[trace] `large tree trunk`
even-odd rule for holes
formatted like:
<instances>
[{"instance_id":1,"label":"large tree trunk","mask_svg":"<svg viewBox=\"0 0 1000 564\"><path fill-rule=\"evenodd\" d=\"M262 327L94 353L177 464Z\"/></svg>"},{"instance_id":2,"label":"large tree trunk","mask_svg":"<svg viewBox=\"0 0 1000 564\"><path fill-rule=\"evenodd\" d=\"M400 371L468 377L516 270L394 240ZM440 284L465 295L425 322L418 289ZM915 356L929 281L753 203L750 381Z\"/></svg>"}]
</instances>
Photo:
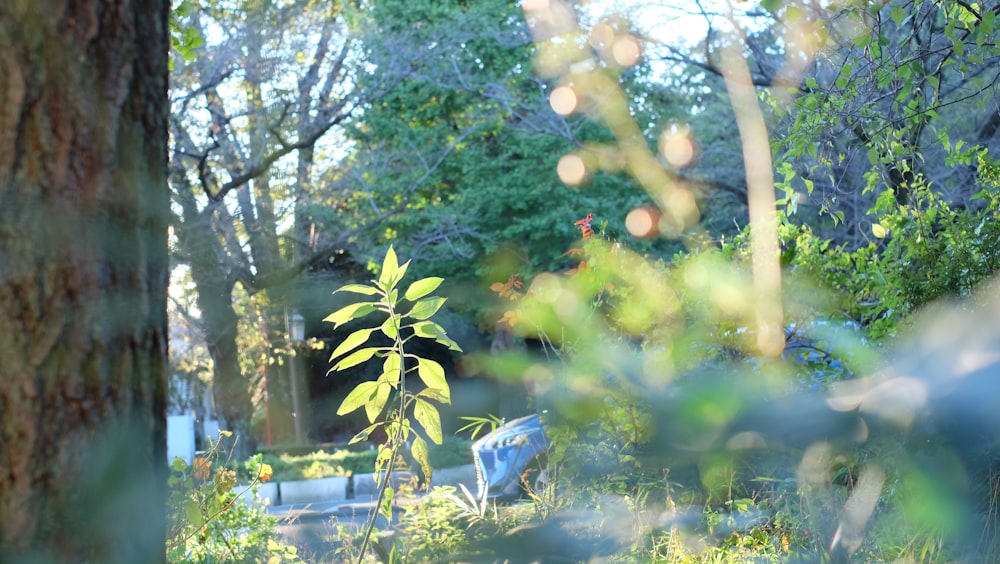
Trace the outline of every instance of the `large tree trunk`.
<instances>
[{"instance_id":1,"label":"large tree trunk","mask_svg":"<svg viewBox=\"0 0 1000 564\"><path fill-rule=\"evenodd\" d=\"M0 562L154 562L164 560L166 315L168 190L166 185L168 0L1 0L0 5Z\"/></svg>"}]
</instances>

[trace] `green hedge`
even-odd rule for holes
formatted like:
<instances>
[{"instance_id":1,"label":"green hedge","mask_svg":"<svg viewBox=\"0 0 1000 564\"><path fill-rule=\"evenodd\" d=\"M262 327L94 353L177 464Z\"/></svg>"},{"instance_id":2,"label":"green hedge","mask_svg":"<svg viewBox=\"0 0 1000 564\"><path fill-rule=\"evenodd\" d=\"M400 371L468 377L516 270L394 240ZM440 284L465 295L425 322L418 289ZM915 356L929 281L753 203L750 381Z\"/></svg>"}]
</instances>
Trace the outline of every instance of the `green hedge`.
<instances>
[{"instance_id":1,"label":"green hedge","mask_svg":"<svg viewBox=\"0 0 1000 564\"><path fill-rule=\"evenodd\" d=\"M346 476L373 471L376 451L365 446L359 451L354 444L351 449L337 449L332 452L322 449L310 451L310 448L296 445L292 452L282 452L283 447L274 447L262 450L263 462L271 466L273 473L272 481L305 480L337 476ZM471 448L472 441L454 436L445 436L442 445L430 444L428 448L431 465L435 468L444 468L464 465L472 463ZM250 477L240 475L243 480ZM233 468L241 472L243 468Z\"/></svg>"}]
</instances>

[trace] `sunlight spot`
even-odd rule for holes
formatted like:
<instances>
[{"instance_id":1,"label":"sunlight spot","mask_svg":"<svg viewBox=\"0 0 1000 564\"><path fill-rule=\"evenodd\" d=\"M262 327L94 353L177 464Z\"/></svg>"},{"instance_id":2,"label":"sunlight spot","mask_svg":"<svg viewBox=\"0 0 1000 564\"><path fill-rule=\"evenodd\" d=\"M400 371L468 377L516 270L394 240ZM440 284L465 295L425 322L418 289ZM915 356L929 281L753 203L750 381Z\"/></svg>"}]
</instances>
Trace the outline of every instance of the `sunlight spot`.
<instances>
[{"instance_id":1,"label":"sunlight spot","mask_svg":"<svg viewBox=\"0 0 1000 564\"><path fill-rule=\"evenodd\" d=\"M561 86L554 89L551 93L549 99L550 106L557 114L565 116L570 114L577 108L578 100L575 92L572 87L565 86Z\"/></svg>"},{"instance_id":2,"label":"sunlight spot","mask_svg":"<svg viewBox=\"0 0 1000 564\"><path fill-rule=\"evenodd\" d=\"M534 293L539 301L544 303L553 304L557 301L562 290L560 279L554 274L546 272L542 272L535 276L531 283L530 292Z\"/></svg>"},{"instance_id":3,"label":"sunlight spot","mask_svg":"<svg viewBox=\"0 0 1000 564\"><path fill-rule=\"evenodd\" d=\"M672 127L665 128L659 139L660 152L672 166L679 168L684 167L690 164L694 158L695 154L695 148L690 135L690 130L685 126L678 127L673 125Z\"/></svg>"},{"instance_id":4,"label":"sunlight spot","mask_svg":"<svg viewBox=\"0 0 1000 564\"><path fill-rule=\"evenodd\" d=\"M864 540L864 530L872 516L880 498L886 476L884 471L877 465L872 464L862 469L857 482L846 503L840 515L838 527L830 546L844 546L849 554L856 551L861 545Z\"/></svg>"},{"instance_id":5,"label":"sunlight spot","mask_svg":"<svg viewBox=\"0 0 1000 564\"><path fill-rule=\"evenodd\" d=\"M881 383L870 389L866 394L860 405L860 412L875 414L903 428L910 428L919 413L926 407L929 395L926 383L911 377L896 377Z\"/></svg>"},{"instance_id":6,"label":"sunlight spot","mask_svg":"<svg viewBox=\"0 0 1000 564\"><path fill-rule=\"evenodd\" d=\"M614 29L609 24L601 22L593 27L590 37L590 42L593 47L601 50L606 49L613 44L615 36Z\"/></svg>"},{"instance_id":7,"label":"sunlight spot","mask_svg":"<svg viewBox=\"0 0 1000 564\"><path fill-rule=\"evenodd\" d=\"M545 10L549 9L549 0L522 0L522 7L525 12Z\"/></svg>"},{"instance_id":8,"label":"sunlight spot","mask_svg":"<svg viewBox=\"0 0 1000 564\"><path fill-rule=\"evenodd\" d=\"M630 67L636 64L639 60L641 56L641 47L638 41L631 34L615 39L612 49L612 55L616 63L623 67Z\"/></svg>"},{"instance_id":9,"label":"sunlight spot","mask_svg":"<svg viewBox=\"0 0 1000 564\"><path fill-rule=\"evenodd\" d=\"M583 183L587 172L586 166L582 158L573 152L560 158L557 167L557 173L561 181L568 186L577 186Z\"/></svg>"},{"instance_id":10,"label":"sunlight spot","mask_svg":"<svg viewBox=\"0 0 1000 564\"><path fill-rule=\"evenodd\" d=\"M796 473L796 479L799 484L806 485L827 485L830 481L830 470L833 453L831 445L825 442L818 442L810 445L806 450L802 457Z\"/></svg>"},{"instance_id":11,"label":"sunlight spot","mask_svg":"<svg viewBox=\"0 0 1000 564\"><path fill-rule=\"evenodd\" d=\"M956 363L953 377L963 377L994 364L1000 362L1000 353L995 351L973 350L965 350L960 353Z\"/></svg>"},{"instance_id":12,"label":"sunlight spot","mask_svg":"<svg viewBox=\"0 0 1000 564\"><path fill-rule=\"evenodd\" d=\"M638 238L647 238L655 235L656 233L659 220L659 211L646 206L640 206L632 209L627 215L625 221L626 228L631 235Z\"/></svg>"},{"instance_id":13,"label":"sunlight spot","mask_svg":"<svg viewBox=\"0 0 1000 564\"><path fill-rule=\"evenodd\" d=\"M763 448L767 446L767 442L763 435L755 431L744 431L734 435L726 442L726 448L734 450L741 450L755 448Z\"/></svg>"},{"instance_id":14,"label":"sunlight spot","mask_svg":"<svg viewBox=\"0 0 1000 564\"><path fill-rule=\"evenodd\" d=\"M579 311L580 301L574 292L568 290L565 286L562 278L551 273L544 272L537 275L532 282L530 290L537 298L539 302L551 305L554 312L564 323L575 323L574 319Z\"/></svg>"},{"instance_id":15,"label":"sunlight spot","mask_svg":"<svg viewBox=\"0 0 1000 564\"><path fill-rule=\"evenodd\" d=\"M556 301L552 304L555 312L563 322L569 324L579 322L576 318L579 311L580 301L574 292L563 289L558 293Z\"/></svg>"}]
</instances>

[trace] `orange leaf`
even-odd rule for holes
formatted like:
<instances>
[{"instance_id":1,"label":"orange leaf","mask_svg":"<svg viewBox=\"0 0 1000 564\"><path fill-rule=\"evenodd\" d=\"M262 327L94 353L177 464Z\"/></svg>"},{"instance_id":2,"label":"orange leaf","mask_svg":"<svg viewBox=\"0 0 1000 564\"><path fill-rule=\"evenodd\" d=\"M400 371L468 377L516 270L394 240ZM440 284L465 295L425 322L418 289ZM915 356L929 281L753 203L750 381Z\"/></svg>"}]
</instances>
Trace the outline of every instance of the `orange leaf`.
<instances>
[{"instance_id":1,"label":"orange leaf","mask_svg":"<svg viewBox=\"0 0 1000 564\"><path fill-rule=\"evenodd\" d=\"M498 323L506 324L512 328L517 322L517 316L516 312L512 311L507 311L498 321Z\"/></svg>"},{"instance_id":2,"label":"orange leaf","mask_svg":"<svg viewBox=\"0 0 1000 564\"><path fill-rule=\"evenodd\" d=\"M262 483L265 483L270 480L273 475L273 471L272 467L268 464L262 464L260 469L259 478Z\"/></svg>"},{"instance_id":3,"label":"orange leaf","mask_svg":"<svg viewBox=\"0 0 1000 564\"><path fill-rule=\"evenodd\" d=\"M199 480L207 480L210 474L210 470L212 465L212 461L204 458L195 458L193 472L194 477Z\"/></svg>"}]
</instances>

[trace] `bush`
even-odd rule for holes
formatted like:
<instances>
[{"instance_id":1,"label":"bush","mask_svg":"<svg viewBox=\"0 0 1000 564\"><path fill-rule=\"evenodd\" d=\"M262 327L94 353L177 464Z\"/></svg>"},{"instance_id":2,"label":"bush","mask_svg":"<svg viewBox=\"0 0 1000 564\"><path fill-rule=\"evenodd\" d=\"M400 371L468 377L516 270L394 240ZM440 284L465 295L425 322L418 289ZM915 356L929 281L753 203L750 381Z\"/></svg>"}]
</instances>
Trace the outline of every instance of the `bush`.
<instances>
[{"instance_id":1,"label":"bush","mask_svg":"<svg viewBox=\"0 0 1000 564\"><path fill-rule=\"evenodd\" d=\"M276 530L277 520L265 513L264 506L256 496L259 485L271 478L271 470L259 455L247 461L243 470L245 474L253 477L249 485L234 492L237 482L237 471L219 462L226 457L217 441L203 457L196 458L192 466L179 458L174 458L168 479L166 556L168 561L174 563L242 562L255 563L264 561L299 562L295 548L278 543ZM241 495L257 499L259 503L243 503Z\"/></svg>"},{"instance_id":2,"label":"bush","mask_svg":"<svg viewBox=\"0 0 1000 564\"><path fill-rule=\"evenodd\" d=\"M466 465L473 463L471 448L473 441L456 436L450 435L444 435L442 445L432 444L428 444L428 455L432 467L436 469L447 468Z\"/></svg>"},{"instance_id":3,"label":"bush","mask_svg":"<svg viewBox=\"0 0 1000 564\"><path fill-rule=\"evenodd\" d=\"M289 454L273 455L263 455L263 461L271 466L274 472L273 481L306 480L337 476L350 476L360 472L366 472L374 463L375 451L361 451L339 450L330 454L323 450L319 450L308 454L297 456Z\"/></svg>"}]
</instances>

